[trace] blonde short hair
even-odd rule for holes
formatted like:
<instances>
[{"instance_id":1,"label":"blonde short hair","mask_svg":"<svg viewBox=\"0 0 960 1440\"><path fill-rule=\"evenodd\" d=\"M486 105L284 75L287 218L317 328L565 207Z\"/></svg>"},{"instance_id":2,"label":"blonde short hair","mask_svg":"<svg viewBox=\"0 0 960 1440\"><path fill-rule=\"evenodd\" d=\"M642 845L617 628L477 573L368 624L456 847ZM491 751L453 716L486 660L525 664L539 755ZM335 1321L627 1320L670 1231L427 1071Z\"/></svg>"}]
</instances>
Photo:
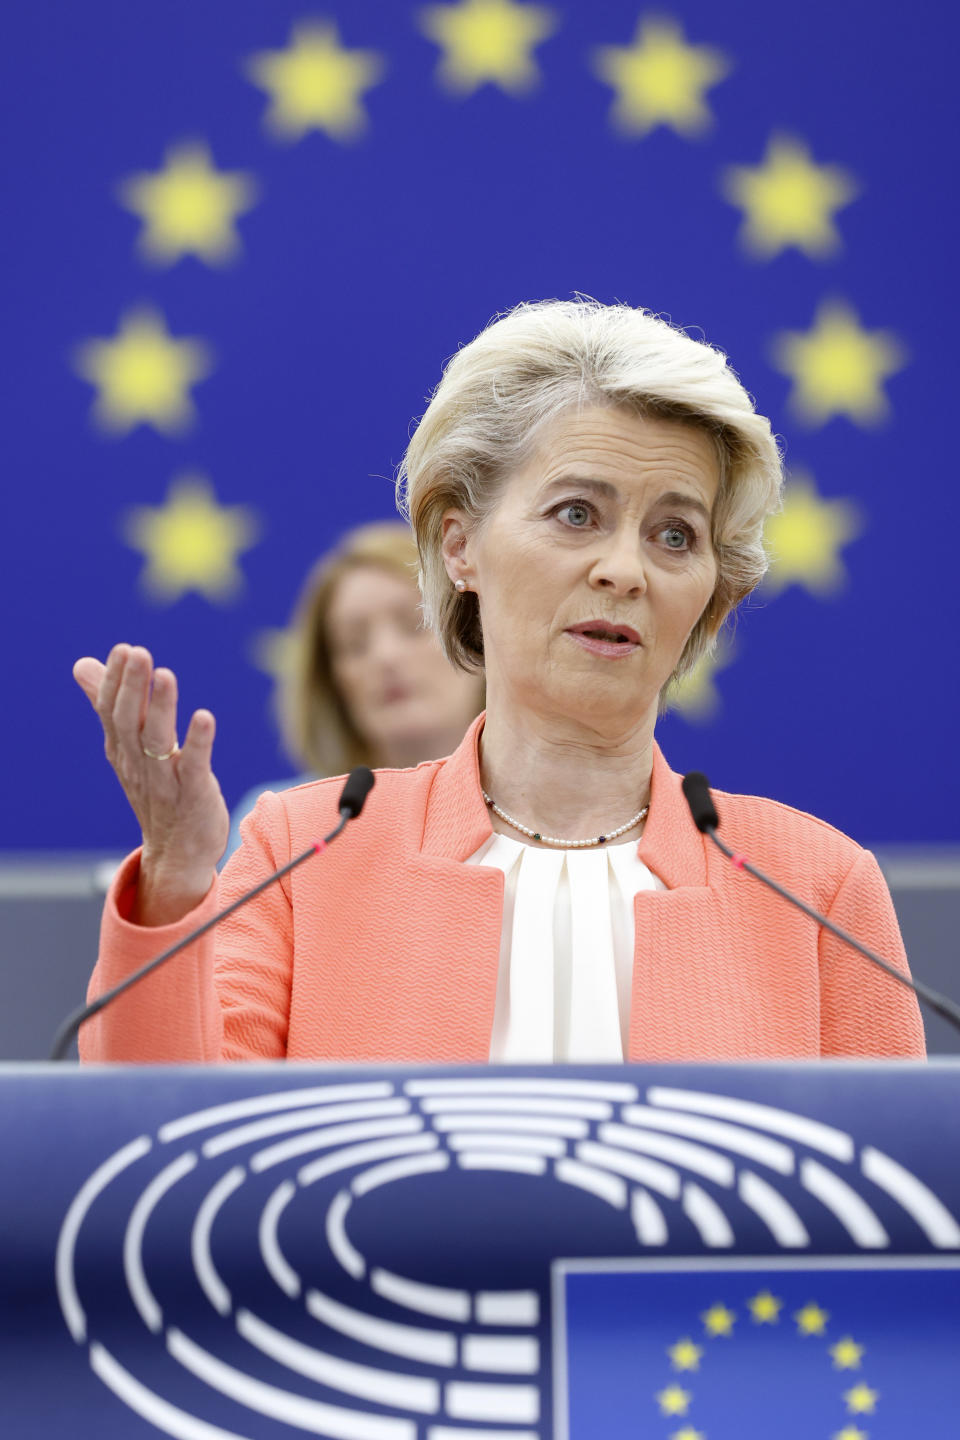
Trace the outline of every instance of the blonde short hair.
<instances>
[{"instance_id":1,"label":"blonde short hair","mask_svg":"<svg viewBox=\"0 0 960 1440\"><path fill-rule=\"evenodd\" d=\"M463 510L471 523L481 524L496 506L501 484L534 453L540 428L564 414L596 407L613 407L639 416L676 420L707 432L715 441L720 468L720 487L713 515L712 536L719 573L712 597L690 635L672 679L679 680L713 646L723 621L763 578L768 562L761 535L766 517L779 506L783 477L780 451L768 420L757 413L752 400L720 351L641 309L580 299L524 303L494 321L450 360L404 456L397 479L399 509L409 516L417 538L424 612L452 662L468 670L483 667L483 638L476 594L456 592L446 574L441 547L443 513L452 508Z\"/></svg>"},{"instance_id":2,"label":"blonde short hair","mask_svg":"<svg viewBox=\"0 0 960 1440\"><path fill-rule=\"evenodd\" d=\"M356 728L335 682L326 622L335 591L345 573L359 566L377 566L408 581L415 599L418 556L413 535L407 523L397 520L364 525L348 531L314 566L303 585L292 621L290 647L278 693L279 719L286 747L295 763L320 775L343 774L358 765L379 763L371 753L367 742Z\"/></svg>"}]
</instances>

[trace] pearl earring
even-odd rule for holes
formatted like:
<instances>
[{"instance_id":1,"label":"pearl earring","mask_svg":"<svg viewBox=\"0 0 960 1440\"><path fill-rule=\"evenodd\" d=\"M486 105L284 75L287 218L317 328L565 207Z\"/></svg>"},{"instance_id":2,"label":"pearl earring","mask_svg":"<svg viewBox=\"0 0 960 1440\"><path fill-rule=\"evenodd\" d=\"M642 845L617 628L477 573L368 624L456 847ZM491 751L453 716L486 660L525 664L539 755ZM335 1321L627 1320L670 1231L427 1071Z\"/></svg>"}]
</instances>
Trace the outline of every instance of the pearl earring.
<instances>
[{"instance_id":1,"label":"pearl earring","mask_svg":"<svg viewBox=\"0 0 960 1440\"><path fill-rule=\"evenodd\" d=\"M467 589L467 585L465 579L459 578L454 582L455 588L459 593L464 593Z\"/></svg>"}]
</instances>

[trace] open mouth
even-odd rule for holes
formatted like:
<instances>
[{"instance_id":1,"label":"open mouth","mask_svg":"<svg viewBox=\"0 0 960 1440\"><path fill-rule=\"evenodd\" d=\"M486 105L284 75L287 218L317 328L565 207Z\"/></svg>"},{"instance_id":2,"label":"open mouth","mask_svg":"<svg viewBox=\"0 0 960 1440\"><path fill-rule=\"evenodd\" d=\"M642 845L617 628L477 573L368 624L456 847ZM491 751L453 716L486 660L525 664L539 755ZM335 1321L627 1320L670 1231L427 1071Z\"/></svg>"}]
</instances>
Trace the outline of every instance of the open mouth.
<instances>
[{"instance_id":1,"label":"open mouth","mask_svg":"<svg viewBox=\"0 0 960 1440\"><path fill-rule=\"evenodd\" d=\"M624 631L590 628L576 632L584 635L589 638L610 643L635 643Z\"/></svg>"},{"instance_id":2,"label":"open mouth","mask_svg":"<svg viewBox=\"0 0 960 1440\"><path fill-rule=\"evenodd\" d=\"M641 644L640 636L631 626L622 626L599 621L583 623L569 628L566 633L579 645L596 654L608 657L624 656L633 653Z\"/></svg>"},{"instance_id":3,"label":"open mouth","mask_svg":"<svg viewBox=\"0 0 960 1440\"><path fill-rule=\"evenodd\" d=\"M630 626L597 620L584 622L570 627L568 633L575 636L581 636L598 642L610 644L622 644L634 646L641 644L640 635Z\"/></svg>"}]
</instances>

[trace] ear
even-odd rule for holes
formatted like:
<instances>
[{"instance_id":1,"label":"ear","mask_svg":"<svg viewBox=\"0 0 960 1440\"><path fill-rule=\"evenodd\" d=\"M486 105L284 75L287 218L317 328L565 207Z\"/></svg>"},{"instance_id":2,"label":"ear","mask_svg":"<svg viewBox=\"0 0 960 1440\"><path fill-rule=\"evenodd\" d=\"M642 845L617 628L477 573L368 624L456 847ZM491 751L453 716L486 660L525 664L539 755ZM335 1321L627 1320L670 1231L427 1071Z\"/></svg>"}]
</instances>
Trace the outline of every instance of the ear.
<instances>
[{"instance_id":1,"label":"ear","mask_svg":"<svg viewBox=\"0 0 960 1440\"><path fill-rule=\"evenodd\" d=\"M470 547L471 532L465 512L456 509L446 511L442 520L442 530L441 551L446 571L452 583L463 579L470 589L474 588L475 571L471 562Z\"/></svg>"}]
</instances>

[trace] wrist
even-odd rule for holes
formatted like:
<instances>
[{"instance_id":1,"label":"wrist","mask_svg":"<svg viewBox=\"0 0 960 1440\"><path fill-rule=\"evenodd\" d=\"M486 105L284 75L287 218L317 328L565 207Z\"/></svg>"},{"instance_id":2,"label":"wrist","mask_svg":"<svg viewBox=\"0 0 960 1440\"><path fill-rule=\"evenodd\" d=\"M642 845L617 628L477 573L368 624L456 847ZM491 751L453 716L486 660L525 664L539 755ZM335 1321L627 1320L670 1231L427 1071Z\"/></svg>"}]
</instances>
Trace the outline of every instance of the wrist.
<instances>
[{"instance_id":1,"label":"wrist","mask_svg":"<svg viewBox=\"0 0 960 1440\"><path fill-rule=\"evenodd\" d=\"M216 867L204 863L189 865L181 863L174 865L148 853L144 846L137 883L137 896L132 918L136 923L148 926L158 926L175 923L195 908L204 900L216 878Z\"/></svg>"}]
</instances>

